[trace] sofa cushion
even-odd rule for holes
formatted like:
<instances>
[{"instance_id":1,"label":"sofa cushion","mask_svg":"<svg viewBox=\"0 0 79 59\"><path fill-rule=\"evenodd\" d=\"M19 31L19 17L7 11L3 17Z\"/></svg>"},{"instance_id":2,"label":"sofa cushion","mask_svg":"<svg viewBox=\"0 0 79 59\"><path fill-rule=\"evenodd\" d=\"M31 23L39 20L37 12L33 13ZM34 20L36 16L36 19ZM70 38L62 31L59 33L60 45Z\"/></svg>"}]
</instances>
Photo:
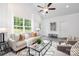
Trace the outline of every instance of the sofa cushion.
<instances>
[{"instance_id":1,"label":"sofa cushion","mask_svg":"<svg viewBox=\"0 0 79 59\"><path fill-rule=\"evenodd\" d=\"M10 38L11 38L16 41L20 40L19 39L19 34L11 34Z\"/></svg>"},{"instance_id":2,"label":"sofa cushion","mask_svg":"<svg viewBox=\"0 0 79 59\"><path fill-rule=\"evenodd\" d=\"M25 40L21 41L18 41L16 44L16 46L17 48L21 46L26 45L26 44Z\"/></svg>"},{"instance_id":3,"label":"sofa cushion","mask_svg":"<svg viewBox=\"0 0 79 59\"><path fill-rule=\"evenodd\" d=\"M28 34L25 34L25 39L26 39L30 38L30 34L26 33Z\"/></svg>"}]
</instances>

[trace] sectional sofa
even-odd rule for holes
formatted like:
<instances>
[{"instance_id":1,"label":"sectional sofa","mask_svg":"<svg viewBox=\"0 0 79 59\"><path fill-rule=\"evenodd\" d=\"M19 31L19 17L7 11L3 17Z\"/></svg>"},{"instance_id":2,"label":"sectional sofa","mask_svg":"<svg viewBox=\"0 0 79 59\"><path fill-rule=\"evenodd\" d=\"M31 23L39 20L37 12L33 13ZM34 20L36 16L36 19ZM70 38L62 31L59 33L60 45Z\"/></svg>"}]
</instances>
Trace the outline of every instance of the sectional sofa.
<instances>
[{"instance_id":1,"label":"sectional sofa","mask_svg":"<svg viewBox=\"0 0 79 59\"><path fill-rule=\"evenodd\" d=\"M39 36L31 37L27 38L27 37L23 40L19 41L19 36L14 34L12 36L8 41L11 48L14 52L17 52L22 49L25 48L30 45L34 43L37 39L38 37L39 39Z\"/></svg>"}]
</instances>

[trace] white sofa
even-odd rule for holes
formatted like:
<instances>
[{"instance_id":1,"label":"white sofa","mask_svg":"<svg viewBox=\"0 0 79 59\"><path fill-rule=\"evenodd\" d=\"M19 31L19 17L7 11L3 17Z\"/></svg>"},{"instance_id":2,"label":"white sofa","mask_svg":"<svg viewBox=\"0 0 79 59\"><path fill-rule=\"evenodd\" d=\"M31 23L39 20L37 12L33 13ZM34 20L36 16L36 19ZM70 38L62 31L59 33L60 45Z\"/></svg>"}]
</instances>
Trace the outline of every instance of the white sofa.
<instances>
[{"instance_id":1,"label":"white sofa","mask_svg":"<svg viewBox=\"0 0 79 59\"><path fill-rule=\"evenodd\" d=\"M22 49L23 48L32 44L37 40L38 37L39 39L39 36L27 38L24 39L26 40L19 41L16 35L16 37L13 36L13 37L8 40L10 41L8 41L10 46L13 50L13 51L17 52L17 51Z\"/></svg>"}]
</instances>

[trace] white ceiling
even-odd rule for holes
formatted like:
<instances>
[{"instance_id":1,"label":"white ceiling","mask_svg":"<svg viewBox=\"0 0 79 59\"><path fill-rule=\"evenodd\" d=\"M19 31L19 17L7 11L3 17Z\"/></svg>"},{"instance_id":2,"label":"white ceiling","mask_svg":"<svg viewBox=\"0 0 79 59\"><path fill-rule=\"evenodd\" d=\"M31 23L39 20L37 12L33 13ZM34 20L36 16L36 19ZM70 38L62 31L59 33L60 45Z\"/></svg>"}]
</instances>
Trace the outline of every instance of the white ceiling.
<instances>
[{"instance_id":1,"label":"white ceiling","mask_svg":"<svg viewBox=\"0 0 79 59\"><path fill-rule=\"evenodd\" d=\"M79 13L79 3L56 3L51 5L50 7L55 7L56 9L57 10L49 11L49 13L44 15L43 14L38 12L38 11L41 9L36 6L38 5L43 6L47 4L43 3L45 4L41 3L35 3L33 4L35 7L37 12L39 13L41 17L46 18L50 18L58 16L69 15L70 14ZM69 8L66 8L66 7L68 4Z\"/></svg>"}]
</instances>

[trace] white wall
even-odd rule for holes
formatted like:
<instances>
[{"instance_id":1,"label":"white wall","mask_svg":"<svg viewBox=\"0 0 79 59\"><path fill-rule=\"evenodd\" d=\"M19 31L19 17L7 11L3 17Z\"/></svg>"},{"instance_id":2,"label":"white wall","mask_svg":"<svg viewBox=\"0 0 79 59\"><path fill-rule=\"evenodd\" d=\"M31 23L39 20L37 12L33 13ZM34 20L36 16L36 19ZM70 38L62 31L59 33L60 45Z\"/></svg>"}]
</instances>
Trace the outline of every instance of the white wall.
<instances>
[{"instance_id":1,"label":"white wall","mask_svg":"<svg viewBox=\"0 0 79 59\"><path fill-rule=\"evenodd\" d=\"M34 21L32 23L32 31L35 31L38 26L39 22L40 24L41 18L38 14L33 5L33 4L28 3L26 4L22 4L18 3L16 4L9 4L9 5L12 9L13 16L17 16L27 19Z\"/></svg>"},{"instance_id":2,"label":"white wall","mask_svg":"<svg viewBox=\"0 0 79 59\"><path fill-rule=\"evenodd\" d=\"M43 33L44 35L48 35L50 33L57 33L59 37L73 36L77 36L78 38L79 34L79 13L76 14L68 15L56 17L49 19L44 19L43 23L44 23L42 27L43 31L44 29ZM57 31L50 31L50 28L49 23L52 22L56 22L57 24Z\"/></svg>"},{"instance_id":3,"label":"white wall","mask_svg":"<svg viewBox=\"0 0 79 59\"><path fill-rule=\"evenodd\" d=\"M36 10L35 12L35 9L33 5L31 4L11 4L3 3L1 4L0 2L0 28L4 28L2 27L7 28L7 34L9 34L13 32L13 27L14 29L13 25L14 21L13 23L13 17L16 16L21 17L27 19L29 19L33 21L32 26L33 29L31 30L35 31L38 26L38 25L41 21L41 18L37 12ZM6 37L5 41L6 39L7 41L9 36L4 36Z\"/></svg>"},{"instance_id":4,"label":"white wall","mask_svg":"<svg viewBox=\"0 0 79 59\"><path fill-rule=\"evenodd\" d=\"M13 29L13 17L15 16L22 17L23 18L32 20L33 22L32 27L34 28L31 30L35 31L38 26L38 25L41 21L41 18L35 9L33 5L34 4L26 3L18 3L10 4L12 3L9 4L5 3L7 4L3 3L5 4L0 4L0 29L1 27L5 27L9 28L9 33L11 31L12 33Z\"/></svg>"},{"instance_id":5,"label":"white wall","mask_svg":"<svg viewBox=\"0 0 79 59\"><path fill-rule=\"evenodd\" d=\"M60 28L59 33L62 33L58 36L62 37L63 36L77 36L78 38L79 34L79 12L78 14L74 14L61 17L58 19L61 19L61 21L59 21L60 25L60 27L59 30Z\"/></svg>"},{"instance_id":6,"label":"white wall","mask_svg":"<svg viewBox=\"0 0 79 59\"><path fill-rule=\"evenodd\" d=\"M8 19L8 4L2 4L1 2L0 7L0 28L5 27L7 27L8 23L6 22Z\"/></svg>"}]
</instances>

